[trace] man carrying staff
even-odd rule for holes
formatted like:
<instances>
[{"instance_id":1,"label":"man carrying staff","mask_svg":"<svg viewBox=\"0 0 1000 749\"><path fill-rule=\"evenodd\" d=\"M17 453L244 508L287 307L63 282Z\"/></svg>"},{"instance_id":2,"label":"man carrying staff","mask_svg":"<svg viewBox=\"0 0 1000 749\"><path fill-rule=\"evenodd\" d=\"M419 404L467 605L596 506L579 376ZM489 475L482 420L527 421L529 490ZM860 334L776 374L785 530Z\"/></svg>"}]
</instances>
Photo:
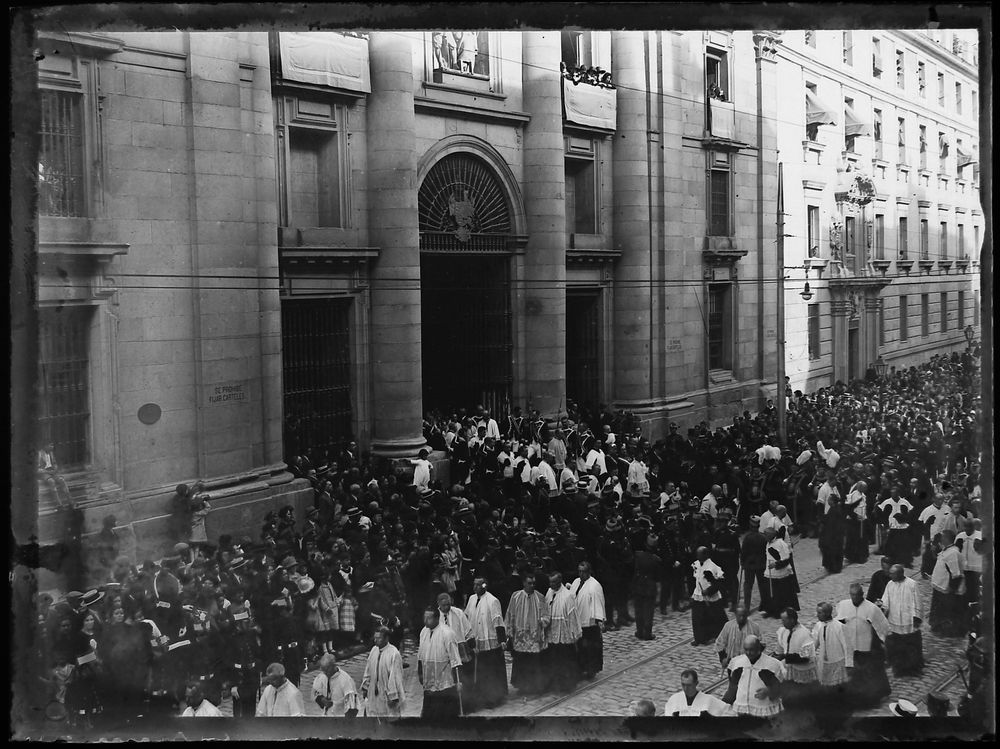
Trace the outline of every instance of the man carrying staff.
<instances>
[{"instance_id":1,"label":"man carrying staff","mask_svg":"<svg viewBox=\"0 0 1000 749\"><path fill-rule=\"evenodd\" d=\"M766 550L767 565L764 572L765 586L762 595L765 617L779 617L784 608L799 609L798 602L795 590L795 580L791 564L791 552L787 543L777 535L771 527L762 533L767 541Z\"/></svg>"},{"instance_id":2,"label":"man carrying staff","mask_svg":"<svg viewBox=\"0 0 1000 749\"><path fill-rule=\"evenodd\" d=\"M605 600L603 587L591 574L591 564L584 560L578 564L578 577L570 584L569 593L576 598L577 613L582 635L580 643L580 667L583 678L590 679L603 670L603 643L602 634L604 630L605 614Z\"/></svg>"},{"instance_id":3,"label":"man carrying staff","mask_svg":"<svg viewBox=\"0 0 1000 749\"><path fill-rule=\"evenodd\" d=\"M535 694L545 691L548 681L542 661L546 644L546 630L550 623L548 604L542 595L536 591L534 573L529 571L522 577L523 589L512 594L505 617L507 643L512 655L511 683L523 695Z\"/></svg>"},{"instance_id":4,"label":"man carrying staff","mask_svg":"<svg viewBox=\"0 0 1000 749\"><path fill-rule=\"evenodd\" d=\"M435 606L428 606L424 614L424 628L420 631L418 651L418 679L424 690L421 718L453 718L461 715L461 704L459 692L459 668L461 664L457 637L451 628L440 623L440 612Z\"/></svg>"},{"instance_id":5,"label":"man carrying staff","mask_svg":"<svg viewBox=\"0 0 1000 749\"><path fill-rule=\"evenodd\" d=\"M472 701L475 707L470 709L495 707L504 701L508 692L506 667L502 645L506 640L505 627L499 600L488 591L485 577L478 575L473 579L473 593L466 606L465 613L472 627L475 640L475 651L473 665Z\"/></svg>"}]
</instances>

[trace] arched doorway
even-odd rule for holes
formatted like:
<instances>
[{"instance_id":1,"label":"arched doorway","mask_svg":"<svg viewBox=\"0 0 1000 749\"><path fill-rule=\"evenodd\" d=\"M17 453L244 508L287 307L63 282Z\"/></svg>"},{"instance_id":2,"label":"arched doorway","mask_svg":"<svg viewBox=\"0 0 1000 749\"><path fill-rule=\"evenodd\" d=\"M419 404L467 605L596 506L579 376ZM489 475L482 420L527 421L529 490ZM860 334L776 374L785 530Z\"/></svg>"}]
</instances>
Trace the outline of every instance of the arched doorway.
<instances>
[{"instance_id":1,"label":"arched doorway","mask_svg":"<svg viewBox=\"0 0 1000 749\"><path fill-rule=\"evenodd\" d=\"M448 415L460 408L470 409L480 404L490 409L498 419L506 410L510 398L512 345L510 283L510 260L512 233L511 211L508 195L495 171L480 157L462 152L445 155L427 172L418 193L421 263L422 357L423 402L425 410L439 410Z\"/></svg>"}]
</instances>

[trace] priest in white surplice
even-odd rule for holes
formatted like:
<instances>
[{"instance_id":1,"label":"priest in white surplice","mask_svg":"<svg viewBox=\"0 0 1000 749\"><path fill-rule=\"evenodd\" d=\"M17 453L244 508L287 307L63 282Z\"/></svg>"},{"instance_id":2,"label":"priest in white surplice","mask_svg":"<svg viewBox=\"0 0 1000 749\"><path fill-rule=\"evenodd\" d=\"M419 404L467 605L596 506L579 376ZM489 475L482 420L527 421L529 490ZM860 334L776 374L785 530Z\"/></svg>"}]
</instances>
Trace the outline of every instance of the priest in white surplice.
<instances>
[{"instance_id":1,"label":"priest in white surplice","mask_svg":"<svg viewBox=\"0 0 1000 749\"><path fill-rule=\"evenodd\" d=\"M404 689L401 657L397 648L389 642L390 630L384 626L377 629L374 636L375 643L368 655L361 686L366 717L400 717L405 694Z\"/></svg>"},{"instance_id":2,"label":"priest in white surplice","mask_svg":"<svg viewBox=\"0 0 1000 749\"><path fill-rule=\"evenodd\" d=\"M854 666L849 673L851 703L858 707L871 707L876 705L885 697L891 694L891 686L886 674L884 643L889 631L889 625L880 608L865 598L865 592L860 584L854 583L849 588L850 598L839 602L835 615L844 625L845 642L848 649L852 649Z\"/></svg>"},{"instance_id":3,"label":"priest in white surplice","mask_svg":"<svg viewBox=\"0 0 1000 749\"><path fill-rule=\"evenodd\" d=\"M263 680L267 684L262 691L256 710L256 717L305 717L304 701L298 688L285 677L285 667L279 663L273 663L268 666Z\"/></svg>"},{"instance_id":4,"label":"priest in white surplice","mask_svg":"<svg viewBox=\"0 0 1000 749\"><path fill-rule=\"evenodd\" d=\"M461 714L461 703L459 695L458 669L461 664L457 636L451 628L441 623L441 612L433 605L424 610L424 628L420 631L418 653L418 679L424 690L421 718L455 718Z\"/></svg>"},{"instance_id":5,"label":"priest in white surplice","mask_svg":"<svg viewBox=\"0 0 1000 749\"><path fill-rule=\"evenodd\" d=\"M548 606L543 596L534 589L535 580L533 572L527 571L522 578L523 590L513 592L505 616L505 626L512 658L511 683L522 695L542 693L548 684L542 661L542 654L546 647L546 628L550 623Z\"/></svg>"},{"instance_id":6,"label":"priest in white surplice","mask_svg":"<svg viewBox=\"0 0 1000 749\"><path fill-rule=\"evenodd\" d=\"M338 667L335 654L326 653L322 656L319 662L320 673L315 677L312 687L312 698L323 711L323 716L334 717L355 717L359 709L358 695L354 681L350 675Z\"/></svg>"},{"instance_id":7,"label":"priest in white surplice","mask_svg":"<svg viewBox=\"0 0 1000 749\"><path fill-rule=\"evenodd\" d=\"M470 691L474 707L466 706L466 710L497 706L504 701L508 692L506 667L503 645L506 640L505 626L499 600L487 590L487 583L484 577L477 575L473 581L473 593L466 606L465 613L472 627L475 639L475 653L473 663L474 682Z\"/></svg>"},{"instance_id":8,"label":"priest in white surplice","mask_svg":"<svg viewBox=\"0 0 1000 749\"><path fill-rule=\"evenodd\" d=\"M922 635L920 627L924 617L922 604L917 584L913 579L906 577L903 565L895 564L889 569L890 580L882 594L881 607L890 627L886 642L886 654L888 663L892 666L894 675L899 676L907 676L916 675L922 672L924 663L922 655Z\"/></svg>"},{"instance_id":9,"label":"priest in white surplice","mask_svg":"<svg viewBox=\"0 0 1000 749\"><path fill-rule=\"evenodd\" d=\"M576 599L562 581L561 572L552 572L549 576L549 590L546 594L545 599L549 608L550 623L547 635L546 661L551 687L558 692L569 692L575 687L579 674L579 666L577 658L578 643L582 635L577 612Z\"/></svg>"},{"instance_id":10,"label":"priest in white surplice","mask_svg":"<svg viewBox=\"0 0 1000 749\"><path fill-rule=\"evenodd\" d=\"M853 651L847 647L842 623L833 618L833 605L824 601L817 606L817 621L812 631L817 679L822 686L835 687L848 681L848 669L853 669Z\"/></svg>"},{"instance_id":11,"label":"priest in white surplice","mask_svg":"<svg viewBox=\"0 0 1000 749\"><path fill-rule=\"evenodd\" d=\"M584 560L578 566L578 576L571 584L568 592L576 598L577 617L581 627L580 660L581 675L586 679L590 679L603 670L603 636L605 617L605 599L602 585L591 574L591 564Z\"/></svg>"}]
</instances>

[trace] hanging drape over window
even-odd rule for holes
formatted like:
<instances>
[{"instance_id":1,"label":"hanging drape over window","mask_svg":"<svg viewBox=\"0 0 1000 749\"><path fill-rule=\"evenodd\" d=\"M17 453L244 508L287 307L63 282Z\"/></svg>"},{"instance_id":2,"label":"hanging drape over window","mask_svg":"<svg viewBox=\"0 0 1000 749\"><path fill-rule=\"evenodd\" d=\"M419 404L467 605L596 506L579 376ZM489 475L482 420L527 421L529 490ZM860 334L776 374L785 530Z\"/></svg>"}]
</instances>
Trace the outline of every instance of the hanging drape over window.
<instances>
[{"instance_id":1,"label":"hanging drape over window","mask_svg":"<svg viewBox=\"0 0 1000 749\"><path fill-rule=\"evenodd\" d=\"M971 150L967 151L961 146L956 145L957 167L961 168L970 164L976 163L978 160Z\"/></svg>"},{"instance_id":2,"label":"hanging drape over window","mask_svg":"<svg viewBox=\"0 0 1000 749\"><path fill-rule=\"evenodd\" d=\"M949 139L947 135L942 132L939 136L939 140L940 158L946 158L949 152L950 143Z\"/></svg>"},{"instance_id":3,"label":"hanging drape over window","mask_svg":"<svg viewBox=\"0 0 1000 749\"><path fill-rule=\"evenodd\" d=\"M845 136L872 136L872 127L870 123L860 118L852 106L845 104Z\"/></svg>"},{"instance_id":4,"label":"hanging drape over window","mask_svg":"<svg viewBox=\"0 0 1000 749\"><path fill-rule=\"evenodd\" d=\"M809 90L806 94L806 125L823 125L827 124L834 125L838 124L838 119L835 110L821 102L817 96Z\"/></svg>"},{"instance_id":5,"label":"hanging drape over window","mask_svg":"<svg viewBox=\"0 0 1000 749\"><path fill-rule=\"evenodd\" d=\"M368 58L368 43L366 39L347 36L332 32L311 32L307 33L279 32L279 39L282 77L290 80L366 93L371 92Z\"/></svg>"}]
</instances>

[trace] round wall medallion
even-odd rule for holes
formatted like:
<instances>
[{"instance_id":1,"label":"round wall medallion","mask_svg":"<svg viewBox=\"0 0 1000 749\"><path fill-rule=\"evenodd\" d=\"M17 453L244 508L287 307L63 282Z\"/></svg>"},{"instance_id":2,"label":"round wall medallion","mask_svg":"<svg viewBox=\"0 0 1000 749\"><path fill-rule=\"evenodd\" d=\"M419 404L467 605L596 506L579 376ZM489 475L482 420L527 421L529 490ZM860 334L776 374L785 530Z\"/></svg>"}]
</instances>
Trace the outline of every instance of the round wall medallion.
<instances>
[{"instance_id":1,"label":"round wall medallion","mask_svg":"<svg viewBox=\"0 0 1000 749\"><path fill-rule=\"evenodd\" d=\"M161 418L161 409L157 404L151 403L147 403L139 408L138 413L138 418L143 424L150 425L154 424Z\"/></svg>"}]
</instances>

